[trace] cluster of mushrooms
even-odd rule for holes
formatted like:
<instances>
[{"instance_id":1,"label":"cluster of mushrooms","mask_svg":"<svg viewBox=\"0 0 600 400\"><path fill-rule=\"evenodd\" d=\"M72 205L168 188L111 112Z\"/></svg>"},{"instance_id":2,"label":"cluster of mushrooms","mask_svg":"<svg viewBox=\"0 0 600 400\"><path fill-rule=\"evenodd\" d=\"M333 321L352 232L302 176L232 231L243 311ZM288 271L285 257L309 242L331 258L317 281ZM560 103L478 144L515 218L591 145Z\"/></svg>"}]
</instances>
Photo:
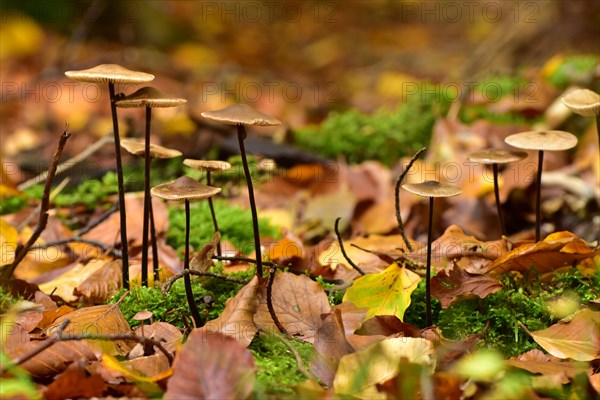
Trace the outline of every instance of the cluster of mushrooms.
<instances>
[{"instance_id":1,"label":"cluster of mushrooms","mask_svg":"<svg viewBox=\"0 0 600 400\"><path fill-rule=\"evenodd\" d=\"M99 83L108 83L113 124L119 201L123 286L129 288L128 257L123 173L121 158L121 147L137 156L144 156L144 182L143 233L141 282L145 287L148 283L148 267L149 229L152 242L154 279L158 280L158 259L151 196L173 201L184 201L186 222L184 270L189 270L190 200L208 199L215 231L219 230L211 198L222 190L211 185L211 173L225 171L232 166L223 161L184 160L185 166L206 171L206 185L184 175L173 181L150 188L150 164L152 158L169 158L181 156L181 152L150 143L151 108L174 107L183 104L187 100L166 95L154 87L146 86L129 95L115 94L115 83L134 84L146 83L154 79L154 75L130 70L115 64L102 64L90 69L66 72L66 76L77 81ZM220 110L201 113L202 117L211 121L236 126L242 162L248 190L252 218L256 257L256 275L261 278L263 271L258 219L251 177L245 151L246 125L263 126L279 125L280 121L257 111L246 105L236 104ZM527 131L506 137L506 143L517 148L538 151L538 166L536 184L536 241L540 241L540 225L541 221L540 198L542 167L544 151L568 150L577 144L577 138L567 131ZM461 188L435 181L426 181L418 184L403 184L403 188L411 193L430 198L429 211L426 274L426 322L429 327L432 323L430 286L432 226L434 198L455 196L461 193ZM492 166L497 210L502 236L506 235L499 196L498 183L499 165L517 161L527 157L526 153L491 148L472 153L468 160ZM125 139L120 141L117 114L117 107L130 108L146 108L145 140ZM567 107L578 114L598 117L600 110L600 96L586 89L571 93L562 99ZM200 326L199 313L193 298L190 277L187 273L184 277L186 295L196 326ZM217 246L217 254L221 255L220 242Z\"/></svg>"}]
</instances>

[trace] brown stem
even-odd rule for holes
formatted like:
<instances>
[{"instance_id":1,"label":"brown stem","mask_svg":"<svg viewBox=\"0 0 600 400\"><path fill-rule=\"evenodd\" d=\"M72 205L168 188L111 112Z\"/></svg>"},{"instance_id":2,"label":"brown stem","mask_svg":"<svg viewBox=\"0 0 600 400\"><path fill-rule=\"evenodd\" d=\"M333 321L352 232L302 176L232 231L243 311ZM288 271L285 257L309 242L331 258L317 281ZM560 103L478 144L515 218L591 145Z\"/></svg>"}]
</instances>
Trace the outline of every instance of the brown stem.
<instances>
[{"instance_id":1,"label":"brown stem","mask_svg":"<svg viewBox=\"0 0 600 400\"><path fill-rule=\"evenodd\" d=\"M213 201L212 197L208 197L208 202L211 213L212 220L215 233L220 231L219 230L219 229L214 208ZM221 241L220 238L217 244L217 255L220 256L222 255L222 250ZM208 186L211 186L211 172L207 171L206 177Z\"/></svg>"},{"instance_id":2,"label":"brown stem","mask_svg":"<svg viewBox=\"0 0 600 400\"><path fill-rule=\"evenodd\" d=\"M151 199L150 190L150 165L151 161L150 154L150 137L151 115L151 108L146 106L145 146L144 163L144 192L143 215L142 246L141 277L141 286L148 287L148 271L149 267L148 262L148 256L149 242L148 238L149 232L150 210L150 205L149 203Z\"/></svg>"},{"instance_id":3,"label":"brown stem","mask_svg":"<svg viewBox=\"0 0 600 400\"><path fill-rule=\"evenodd\" d=\"M155 284L160 281L159 262L158 255L157 238L154 217L153 207L152 202L152 198L150 198L149 205L150 230L152 247L153 261L153 266L154 280Z\"/></svg>"},{"instance_id":4,"label":"brown stem","mask_svg":"<svg viewBox=\"0 0 600 400\"><path fill-rule=\"evenodd\" d=\"M129 288L129 274L128 251L128 244L126 224L127 220L126 215L124 181L121 154L119 130L115 94L114 82L110 81L108 83L109 89L111 113L112 117L115 151L116 168L117 172L120 221L121 252L122 266L122 277L123 287L127 289Z\"/></svg>"},{"instance_id":5,"label":"brown stem","mask_svg":"<svg viewBox=\"0 0 600 400\"><path fill-rule=\"evenodd\" d=\"M506 230L502 211L499 192L498 176L499 172L499 167L497 163L492 164L493 171L494 187L495 199L497 210L501 232L501 236L506 236Z\"/></svg>"},{"instance_id":6,"label":"brown stem","mask_svg":"<svg viewBox=\"0 0 600 400\"><path fill-rule=\"evenodd\" d=\"M186 295L192 318L196 327L200 327L202 323L201 317L197 306L194 299L193 294L191 283L191 279L189 273L184 276L184 279ZM190 206L189 201L187 198L185 201L186 227L185 240L185 247L184 270L189 270L189 246L190 224Z\"/></svg>"},{"instance_id":7,"label":"brown stem","mask_svg":"<svg viewBox=\"0 0 600 400\"><path fill-rule=\"evenodd\" d=\"M283 334L288 334L286 329L283 326L279 320L275 312L272 302L272 288L275 276L275 268L271 268L269 272L269 276L266 289L266 297L267 307L270 315L274 323L279 331Z\"/></svg>"},{"instance_id":8,"label":"brown stem","mask_svg":"<svg viewBox=\"0 0 600 400\"><path fill-rule=\"evenodd\" d=\"M400 209L400 198L399 194L401 185L405 177L412 166L416 160L426 149L425 147L417 151L414 156L413 156L404 170L400 175L397 180L395 186L395 201L396 217L399 231L407 248L409 252L413 252L413 248L406 234L401 216Z\"/></svg>"},{"instance_id":9,"label":"brown stem","mask_svg":"<svg viewBox=\"0 0 600 400\"><path fill-rule=\"evenodd\" d=\"M538 150L538 168L536 182L536 219L535 232L536 242L539 242L541 239L541 183L543 163L543 158L544 154L543 150Z\"/></svg>"},{"instance_id":10,"label":"brown stem","mask_svg":"<svg viewBox=\"0 0 600 400\"><path fill-rule=\"evenodd\" d=\"M430 196L428 229L427 250L426 273L426 327L432 326L431 296L431 256L432 236L433 218L434 198Z\"/></svg>"},{"instance_id":11,"label":"brown stem","mask_svg":"<svg viewBox=\"0 0 600 400\"><path fill-rule=\"evenodd\" d=\"M350 265L350 266L362 275L365 275L365 272L352 261L347 254L344 247L341 235L340 234L338 226L341 219L341 217L337 217L335 223L334 228L338 241L341 251L343 255L346 260Z\"/></svg>"}]
</instances>

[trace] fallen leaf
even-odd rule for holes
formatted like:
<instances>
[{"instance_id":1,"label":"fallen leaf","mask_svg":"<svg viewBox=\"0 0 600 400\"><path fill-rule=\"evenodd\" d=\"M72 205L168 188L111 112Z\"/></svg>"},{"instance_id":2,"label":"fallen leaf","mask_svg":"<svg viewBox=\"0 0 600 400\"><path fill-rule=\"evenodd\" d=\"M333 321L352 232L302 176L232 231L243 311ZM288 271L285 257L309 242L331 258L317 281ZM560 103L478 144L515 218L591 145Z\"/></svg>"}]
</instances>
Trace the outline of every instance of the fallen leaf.
<instances>
[{"instance_id":1,"label":"fallen leaf","mask_svg":"<svg viewBox=\"0 0 600 400\"><path fill-rule=\"evenodd\" d=\"M288 332L288 334L306 342L313 343L317 331L321 324L321 314L329 314L331 310L326 294L321 285L305 275L297 275L287 272L277 272L273 283L272 294L272 303L277 317L283 326ZM278 331L268 310L266 300L266 281L259 293L259 305L254 320L256 324L266 331Z\"/></svg>"},{"instance_id":2,"label":"fallen leaf","mask_svg":"<svg viewBox=\"0 0 600 400\"><path fill-rule=\"evenodd\" d=\"M366 314L368 310L367 308L359 308L351 302L342 302L334 307L333 310L339 309L341 312L343 324L345 331L346 335L352 334L358 329L359 329L365 319Z\"/></svg>"},{"instance_id":3,"label":"fallen leaf","mask_svg":"<svg viewBox=\"0 0 600 400\"><path fill-rule=\"evenodd\" d=\"M416 338L421 336L421 331L416 327L410 324L402 322L397 316L391 315L379 315L365 321L360 328L355 332L359 335L369 336L374 335L392 336L399 337L412 337Z\"/></svg>"},{"instance_id":4,"label":"fallen leaf","mask_svg":"<svg viewBox=\"0 0 600 400\"><path fill-rule=\"evenodd\" d=\"M544 353L536 348L532 350L513 358L511 358L505 362L509 365L518 368L523 369L535 374L552 375L560 374L562 378L561 384L566 384L578 374L586 371L586 367L576 362L562 360L559 358Z\"/></svg>"},{"instance_id":5,"label":"fallen leaf","mask_svg":"<svg viewBox=\"0 0 600 400\"><path fill-rule=\"evenodd\" d=\"M588 309L583 309L567 322L560 322L551 326L546 329L532 332L526 331L542 348L552 355L561 359L570 358L577 361L589 361L600 358L600 312L595 312Z\"/></svg>"},{"instance_id":6,"label":"fallen leaf","mask_svg":"<svg viewBox=\"0 0 600 400\"><path fill-rule=\"evenodd\" d=\"M188 340L176 356L173 367L173 376L168 380L167 390L164 396L165 399L198 399L202 398L225 399L245 399L251 395L256 373L256 366L252 355L248 349L230 337L218 332L207 334L200 330L196 329L189 335Z\"/></svg>"},{"instance_id":7,"label":"fallen leaf","mask_svg":"<svg viewBox=\"0 0 600 400\"><path fill-rule=\"evenodd\" d=\"M364 307L368 308L366 319L371 318L377 315L394 315L403 321L403 316L411 301L410 295L416 288L421 278L415 273L394 263L390 265L387 269L377 274L367 274L357 279L350 288L348 288L344 296L343 301L350 301L358 307Z\"/></svg>"},{"instance_id":8,"label":"fallen leaf","mask_svg":"<svg viewBox=\"0 0 600 400\"><path fill-rule=\"evenodd\" d=\"M140 326L136 328L135 335L148 337L157 340L165 340L161 342L163 346L168 352L174 353L183 340L183 335L177 327L165 322L154 322L153 324L146 326ZM155 351L158 352L158 348L155 347Z\"/></svg>"},{"instance_id":9,"label":"fallen leaf","mask_svg":"<svg viewBox=\"0 0 600 400\"><path fill-rule=\"evenodd\" d=\"M89 376L81 363L77 362L72 364L51 383L43 389L43 395L46 400L58 400L68 398L89 398L102 396L107 387L101 376L93 374Z\"/></svg>"},{"instance_id":10,"label":"fallen leaf","mask_svg":"<svg viewBox=\"0 0 600 400\"><path fill-rule=\"evenodd\" d=\"M487 275L471 274L463 269L454 264L451 268L447 268L439 272L436 276L431 279L431 294L440 300L442 308L447 308L459 301L475 297L484 298L493 293L503 288L502 284L496 279Z\"/></svg>"},{"instance_id":11,"label":"fallen leaf","mask_svg":"<svg viewBox=\"0 0 600 400\"><path fill-rule=\"evenodd\" d=\"M64 305L55 310L44 311L42 320L38 323L37 327L42 330L46 330L56 319L64 315L66 315L74 311L74 308Z\"/></svg>"},{"instance_id":12,"label":"fallen leaf","mask_svg":"<svg viewBox=\"0 0 600 400\"><path fill-rule=\"evenodd\" d=\"M121 365L133 373L139 381L138 376L143 376L149 378L151 381L156 382L165 378L165 376L171 373L169 363L167 357L162 352L158 351L157 353L147 356L139 357L121 362Z\"/></svg>"},{"instance_id":13,"label":"fallen leaf","mask_svg":"<svg viewBox=\"0 0 600 400\"><path fill-rule=\"evenodd\" d=\"M80 284L73 289L73 296L82 297L88 303L94 304L103 303L117 293L122 283L122 275L121 260L114 260L109 262L104 261L102 265L98 268L93 270L91 274L86 274L86 278L82 280Z\"/></svg>"},{"instance_id":14,"label":"fallen leaf","mask_svg":"<svg viewBox=\"0 0 600 400\"><path fill-rule=\"evenodd\" d=\"M74 290L87 279L107 264L105 260L96 259L90 261L86 264L80 264L50 281L39 285L40 286L40 290L46 293L52 293L59 296L67 302L76 302L79 298L79 296L74 294Z\"/></svg>"},{"instance_id":15,"label":"fallen leaf","mask_svg":"<svg viewBox=\"0 0 600 400\"><path fill-rule=\"evenodd\" d=\"M7 222L4 219L0 218L0 247L1 251L0 256L0 265L10 264L14 261L15 253L19 237L17 230L11 225Z\"/></svg>"}]
</instances>

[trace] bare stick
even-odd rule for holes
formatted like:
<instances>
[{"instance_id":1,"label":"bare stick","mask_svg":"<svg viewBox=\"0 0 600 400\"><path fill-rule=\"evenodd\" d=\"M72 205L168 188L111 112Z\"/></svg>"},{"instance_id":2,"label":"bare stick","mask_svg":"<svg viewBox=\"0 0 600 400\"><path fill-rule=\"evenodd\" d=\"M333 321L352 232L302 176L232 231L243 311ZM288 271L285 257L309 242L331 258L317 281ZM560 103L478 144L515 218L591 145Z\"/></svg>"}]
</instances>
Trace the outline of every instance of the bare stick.
<instances>
[{"instance_id":1,"label":"bare stick","mask_svg":"<svg viewBox=\"0 0 600 400\"><path fill-rule=\"evenodd\" d=\"M204 272L193 270L183 270L182 272L176 275L170 277L162 286L161 291L165 294L169 292L174 282L188 275L202 276L206 276L215 278L220 279L231 282L244 285L248 283L249 281L244 280L215 273L209 272Z\"/></svg>"},{"instance_id":2,"label":"bare stick","mask_svg":"<svg viewBox=\"0 0 600 400\"><path fill-rule=\"evenodd\" d=\"M15 257L11 265L3 269L1 275L3 283L7 283L12 276L14 271L18 265L20 263L37 240L47 225L48 217L48 211L50 204L50 192L60 157L68 139L71 135L68 131L68 124L60 137L59 143L51 164L48 170L47 180L45 185L40 207L40 216L38 225L25 245L18 245L15 253Z\"/></svg>"},{"instance_id":3,"label":"bare stick","mask_svg":"<svg viewBox=\"0 0 600 400\"><path fill-rule=\"evenodd\" d=\"M275 268L272 267L269 272L269 276L266 289L266 297L267 307L270 315L278 330L283 334L288 334L287 330L283 326L279 320L275 312L272 302L272 288L275 276Z\"/></svg>"},{"instance_id":4,"label":"bare stick","mask_svg":"<svg viewBox=\"0 0 600 400\"><path fill-rule=\"evenodd\" d=\"M343 255L346 260L352 267L354 269L362 275L365 275L365 272L352 261L347 254L345 250L338 226L341 219L341 217L338 217L335 222L335 226L334 226L339 245Z\"/></svg>"},{"instance_id":5,"label":"bare stick","mask_svg":"<svg viewBox=\"0 0 600 400\"><path fill-rule=\"evenodd\" d=\"M413 157L412 157L407 166L398 178L396 182L395 189L395 201L396 217L399 231L404 241L409 252L413 252L413 248L409 241L408 237L406 235L400 211L400 198L399 193L401 185L408 172L416 160L426 149L425 147L417 151Z\"/></svg>"}]
</instances>

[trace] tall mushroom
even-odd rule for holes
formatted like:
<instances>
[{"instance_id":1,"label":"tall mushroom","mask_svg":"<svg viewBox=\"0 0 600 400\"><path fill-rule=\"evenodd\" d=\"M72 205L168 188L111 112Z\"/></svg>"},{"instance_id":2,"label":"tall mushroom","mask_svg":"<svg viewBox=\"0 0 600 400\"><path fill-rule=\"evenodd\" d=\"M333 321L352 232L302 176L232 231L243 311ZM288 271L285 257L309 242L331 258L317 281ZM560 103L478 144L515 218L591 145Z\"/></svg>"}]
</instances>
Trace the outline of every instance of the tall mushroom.
<instances>
[{"instance_id":1,"label":"tall mushroom","mask_svg":"<svg viewBox=\"0 0 600 400\"><path fill-rule=\"evenodd\" d=\"M499 168L499 164L506 164L518 161L527 157L527 153L523 152L513 152L501 149L493 148L489 148L480 150L473 153L468 157L469 161L488 165L492 164L493 174L495 199L501 232L502 236L506 236L506 230L500 202L498 180Z\"/></svg>"},{"instance_id":2,"label":"tall mushroom","mask_svg":"<svg viewBox=\"0 0 600 400\"><path fill-rule=\"evenodd\" d=\"M150 199L149 204L149 213L148 217L150 221L150 233L152 246L153 258L154 282L158 282L159 278L158 250L157 246L156 233L152 202ZM182 155L181 151L153 144L150 144L150 161L154 158L165 159L178 157ZM146 151L145 142L141 140L124 138L121 142L121 146L130 153L136 156L145 157ZM143 237L142 248L143 254L147 254L148 250L148 244L147 235ZM146 268L144 262L144 255L142 255L142 271ZM145 260L147 261L147 255Z\"/></svg>"},{"instance_id":3,"label":"tall mushroom","mask_svg":"<svg viewBox=\"0 0 600 400\"><path fill-rule=\"evenodd\" d=\"M596 123L596 128L600 147L600 95L592 90L586 89L576 89L561 98L561 102L571 111L579 115L589 117L595 117Z\"/></svg>"},{"instance_id":4,"label":"tall mushroom","mask_svg":"<svg viewBox=\"0 0 600 400\"><path fill-rule=\"evenodd\" d=\"M144 107L146 111L145 144L145 163L144 186L143 228L143 240L142 267L142 286L147 286L148 280L148 227L151 203L150 194L150 156L151 158L150 140L151 112L152 108L162 108L178 106L187 102L187 100L166 95L157 89L152 87L144 87L117 101L116 106L124 108L135 108Z\"/></svg>"},{"instance_id":5,"label":"tall mushroom","mask_svg":"<svg viewBox=\"0 0 600 400\"><path fill-rule=\"evenodd\" d=\"M432 326L431 303L431 275L431 253L433 217L434 202L434 198L439 197L450 197L458 195L463 192L460 188L447 184L441 183L437 181L425 181L425 182L414 184L405 184L401 186L406 190L421 197L429 197L429 214L428 229L427 250L426 273L426 322L427 326Z\"/></svg>"},{"instance_id":6,"label":"tall mushroom","mask_svg":"<svg viewBox=\"0 0 600 400\"><path fill-rule=\"evenodd\" d=\"M223 172L231 169L231 164L225 161L215 160L204 160L184 159L183 164L191 168L206 172L206 182L208 186L211 186L211 172ZM213 223L215 233L220 231L219 229L213 204L212 198L209 198L208 201ZM222 249L220 239L217 244L217 255L222 257Z\"/></svg>"},{"instance_id":7,"label":"tall mushroom","mask_svg":"<svg viewBox=\"0 0 600 400\"><path fill-rule=\"evenodd\" d=\"M539 242L541 238L541 182L544 151L559 151L571 149L577 145L577 138L571 133L562 131L551 130L547 131L531 131L523 132L511 135L505 138L505 142L510 145L517 148L538 151L538 167L536 181L536 224L535 228L536 242Z\"/></svg>"},{"instance_id":8,"label":"tall mushroom","mask_svg":"<svg viewBox=\"0 0 600 400\"><path fill-rule=\"evenodd\" d=\"M185 218L186 222L185 243L184 270L189 270L189 264L190 260L189 255L190 217L190 201L193 200L207 199L219 193L221 189L205 185L193 179L186 176L182 176L176 180L158 185L151 189L152 195L166 200L181 201L185 201ZM193 297L190 274L186 274L184 277L186 296L195 325L197 327L201 326L202 321L196 304Z\"/></svg>"},{"instance_id":9,"label":"tall mushroom","mask_svg":"<svg viewBox=\"0 0 600 400\"><path fill-rule=\"evenodd\" d=\"M209 120L235 126L237 127L238 139L245 176L249 194L249 199L252 216L256 257L256 275L262 279L262 262L261 247L258 224L258 219L251 177L246 156L244 141L247 135L245 128L246 125L260 126L270 126L282 124L279 120L257 111L245 104L236 104L220 110L201 113L201 116Z\"/></svg>"},{"instance_id":10,"label":"tall mushroom","mask_svg":"<svg viewBox=\"0 0 600 400\"><path fill-rule=\"evenodd\" d=\"M116 164L118 184L118 191L120 218L120 227L122 263L122 280L124 288L129 288L128 242L127 237L124 183L120 147L120 141L117 112L116 107L115 83L125 83L132 84L148 82L154 80L154 75L142 72L132 71L116 64L102 64L89 69L73 71L66 71L65 75L71 79L82 82L103 83L108 83L113 129L115 149Z\"/></svg>"}]
</instances>

